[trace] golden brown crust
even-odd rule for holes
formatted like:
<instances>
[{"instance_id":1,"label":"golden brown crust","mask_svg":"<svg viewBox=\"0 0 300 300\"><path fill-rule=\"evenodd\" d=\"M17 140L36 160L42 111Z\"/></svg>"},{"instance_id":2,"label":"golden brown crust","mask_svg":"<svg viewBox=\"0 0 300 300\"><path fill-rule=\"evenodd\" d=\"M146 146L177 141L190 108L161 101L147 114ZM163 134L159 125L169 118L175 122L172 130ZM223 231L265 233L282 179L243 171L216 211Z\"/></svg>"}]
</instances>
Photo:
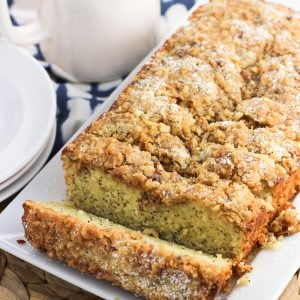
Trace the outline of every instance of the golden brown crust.
<instances>
[{"instance_id":1,"label":"golden brown crust","mask_svg":"<svg viewBox=\"0 0 300 300\"><path fill-rule=\"evenodd\" d=\"M81 271L89 273L100 279L105 279L136 293L148 299L208 299L213 297L223 288L231 274L231 263L220 258L211 258L202 259L194 255L184 255L178 256L178 251L174 250L158 242L152 243L140 233L117 225L102 225L89 218L85 219L74 213L63 210L63 205L58 206L58 210L46 204L27 201L24 204L24 212L23 221L26 237L34 247L46 253L52 258L56 258Z\"/></svg>"}]
</instances>

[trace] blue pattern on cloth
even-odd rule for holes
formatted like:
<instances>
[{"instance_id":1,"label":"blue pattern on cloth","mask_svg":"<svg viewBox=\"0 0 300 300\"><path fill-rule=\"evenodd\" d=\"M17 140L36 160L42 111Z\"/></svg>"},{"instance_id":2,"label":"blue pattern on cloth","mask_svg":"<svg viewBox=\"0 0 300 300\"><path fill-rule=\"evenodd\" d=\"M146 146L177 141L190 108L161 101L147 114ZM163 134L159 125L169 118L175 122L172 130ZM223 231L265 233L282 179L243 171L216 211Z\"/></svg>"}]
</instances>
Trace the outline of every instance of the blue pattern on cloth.
<instances>
[{"instance_id":1,"label":"blue pattern on cloth","mask_svg":"<svg viewBox=\"0 0 300 300\"><path fill-rule=\"evenodd\" d=\"M121 78L112 82L104 83L80 84L68 82L56 76L55 75L52 70L52 66L46 62L38 45L30 47L29 52L41 63L48 73L54 84L57 96L57 130L55 143L52 151L52 155L56 153L64 144L78 129L89 117L95 109L105 101L117 86L121 83L124 78ZM195 4L195 0L161 0L161 21L165 27L172 27L174 22L179 19ZM11 15L13 23L16 25L23 22L18 22L18 20L22 14L22 8L20 3L25 0L8 0L11 10ZM27 0L32 6L36 0Z\"/></svg>"}]
</instances>

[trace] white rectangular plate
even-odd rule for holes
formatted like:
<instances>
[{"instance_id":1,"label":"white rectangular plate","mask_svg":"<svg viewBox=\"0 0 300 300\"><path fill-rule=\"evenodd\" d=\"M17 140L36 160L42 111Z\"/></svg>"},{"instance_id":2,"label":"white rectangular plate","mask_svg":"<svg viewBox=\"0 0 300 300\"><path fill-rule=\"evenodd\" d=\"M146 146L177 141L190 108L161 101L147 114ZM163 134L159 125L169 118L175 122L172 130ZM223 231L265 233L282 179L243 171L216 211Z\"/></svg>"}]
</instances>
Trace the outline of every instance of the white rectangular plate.
<instances>
[{"instance_id":1,"label":"white rectangular plate","mask_svg":"<svg viewBox=\"0 0 300 300\"><path fill-rule=\"evenodd\" d=\"M21 219L23 213L22 204L25 200L30 199L41 201L57 200L65 198L65 186L59 152L54 157L20 194L11 203L0 215L0 248L34 265L67 281L107 300L113 300L118 297L123 300L138 299L132 294L126 292L119 288L113 287L110 283L95 279L70 268L63 264L50 259L45 255L32 248L28 243L24 245L19 245L16 240L24 238L24 234ZM281 243L281 247L276 250L261 250L252 262L253 270L249 275L250 284L246 286L234 288L233 292L228 296L228 300L278 299L280 295L292 277L300 266L300 232L284 239ZM153 51L140 64L124 81L101 107L86 123L77 133L76 135L85 127L94 120L95 120L100 113L107 111L118 95L131 81L133 77L144 63L148 60ZM300 3L295 0L285 1L285 4L300 10ZM294 201L300 213L300 196ZM206 1L198 1L198 4L208 2ZM279 3L284 1L274 1Z\"/></svg>"}]
</instances>

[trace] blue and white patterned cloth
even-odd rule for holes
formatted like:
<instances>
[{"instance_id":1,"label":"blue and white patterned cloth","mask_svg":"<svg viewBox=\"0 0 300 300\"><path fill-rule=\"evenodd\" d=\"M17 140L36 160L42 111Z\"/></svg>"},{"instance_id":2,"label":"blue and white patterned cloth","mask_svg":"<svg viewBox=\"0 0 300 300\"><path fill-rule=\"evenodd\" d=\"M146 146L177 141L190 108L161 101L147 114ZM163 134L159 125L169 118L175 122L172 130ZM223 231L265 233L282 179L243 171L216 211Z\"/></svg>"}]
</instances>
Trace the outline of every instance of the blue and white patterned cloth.
<instances>
[{"instance_id":1,"label":"blue and white patterned cloth","mask_svg":"<svg viewBox=\"0 0 300 300\"><path fill-rule=\"evenodd\" d=\"M54 75L53 67L45 61L38 45L26 48L45 68L53 81L56 90L57 98L57 131L55 143L52 154L56 153L73 134L89 117L95 108L103 103L116 87L121 83L123 78L121 78L112 82L104 83L80 84L70 83ZM160 38L163 38L166 33L184 16L191 7L195 4L196 0L161 0L161 15L159 27L160 33ZM20 24L25 24L35 18L35 13L38 0L9 0L10 10L12 19L15 25Z\"/></svg>"}]
</instances>

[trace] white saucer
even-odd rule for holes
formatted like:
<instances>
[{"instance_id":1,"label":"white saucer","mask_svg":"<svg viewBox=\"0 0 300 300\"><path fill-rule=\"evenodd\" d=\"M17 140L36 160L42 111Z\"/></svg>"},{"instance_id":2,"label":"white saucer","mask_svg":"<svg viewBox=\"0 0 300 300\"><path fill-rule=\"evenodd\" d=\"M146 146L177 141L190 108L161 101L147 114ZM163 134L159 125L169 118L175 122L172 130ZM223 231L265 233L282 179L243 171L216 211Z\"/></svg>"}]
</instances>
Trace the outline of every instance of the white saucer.
<instances>
[{"instance_id":1,"label":"white saucer","mask_svg":"<svg viewBox=\"0 0 300 300\"><path fill-rule=\"evenodd\" d=\"M0 184L17 173L29 163L39 152L49 137L55 121L56 105L56 99L52 83L45 70L28 54L7 42L0 39Z\"/></svg>"},{"instance_id":2,"label":"white saucer","mask_svg":"<svg viewBox=\"0 0 300 300\"><path fill-rule=\"evenodd\" d=\"M0 192L0 202L4 201L25 186L39 171L43 166L47 160L52 150L55 141L56 131L56 123L53 128L49 138L41 152L40 156L38 156L35 162L26 172L10 185L2 190Z\"/></svg>"},{"instance_id":3,"label":"white saucer","mask_svg":"<svg viewBox=\"0 0 300 300\"><path fill-rule=\"evenodd\" d=\"M29 163L28 163L18 172L0 184L0 193L7 187L13 183L29 170L31 168L41 155L43 151L45 151L46 146L48 143L50 139L53 134L53 131L51 131L51 132L47 138L47 139L42 147L35 156L31 159Z\"/></svg>"}]
</instances>

